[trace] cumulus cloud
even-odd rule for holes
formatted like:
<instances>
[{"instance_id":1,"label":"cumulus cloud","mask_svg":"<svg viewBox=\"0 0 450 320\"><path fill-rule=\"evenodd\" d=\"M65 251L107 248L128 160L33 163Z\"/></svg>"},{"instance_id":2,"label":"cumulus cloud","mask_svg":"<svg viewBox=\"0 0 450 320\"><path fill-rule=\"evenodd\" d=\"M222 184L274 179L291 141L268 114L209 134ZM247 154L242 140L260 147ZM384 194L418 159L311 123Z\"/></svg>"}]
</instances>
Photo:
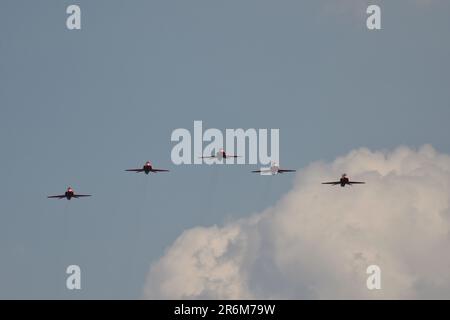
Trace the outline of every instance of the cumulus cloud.
<instances>
[{"instance_id":1,"label":"cumulus cloud","mask_svg":"<svg viewBox=\"0 0 450 320\"><path fill-rule=\"evenodd\" d=\"M152 265L147 276L144 292L144 298L161 299L335 299L450 298L450 156L436 151L427 144L416 151L402 146L391 152L373 151L364 148L355 150L331 163L316 162L297 173L293 189L271 208L243 219L229 223L221 227L200 227L187 230L170 246L163 257ZM366 269L371 263L381 267L382 290L368 290ZM345 171L351 178L366 181L365 185L341 187L321 185L321 181L338 178Z\"/></svg>"}]
</instances>

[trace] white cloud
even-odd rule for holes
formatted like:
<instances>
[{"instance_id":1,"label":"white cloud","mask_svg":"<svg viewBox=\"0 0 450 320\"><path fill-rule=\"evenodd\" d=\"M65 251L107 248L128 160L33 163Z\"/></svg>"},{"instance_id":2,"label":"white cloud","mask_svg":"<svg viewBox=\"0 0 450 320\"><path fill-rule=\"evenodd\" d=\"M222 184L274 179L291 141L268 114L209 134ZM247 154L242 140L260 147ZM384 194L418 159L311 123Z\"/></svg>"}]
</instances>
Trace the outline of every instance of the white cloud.
<instances>
[{"instance_id":1,"label":"white cloud","mask_svg":"<svg viewBox=\"0 0 450 320\"><path fill-rule=\"evenodd\" d=\"M402 146L391 152L372 152L365 148L355 150L331 163L315 162L296 175L294 188L273 207L247 218L220 227L196 228L185 231L167 251L163 257L151 266L145 286L144 297L177 299L216 298L230 299L255 298L267 299L276 298L296 299L307 298L331 299L352 298L450 298L450 156L436 152L431 146L425 146L416 151ZM382 272L382 289L370 291L366 288L366 268L371 264L380 265ZM338 178L345 171L351 178L365 180L368 184L344 188L322 185L321 181Z\"/></svg>"}]
</instances>

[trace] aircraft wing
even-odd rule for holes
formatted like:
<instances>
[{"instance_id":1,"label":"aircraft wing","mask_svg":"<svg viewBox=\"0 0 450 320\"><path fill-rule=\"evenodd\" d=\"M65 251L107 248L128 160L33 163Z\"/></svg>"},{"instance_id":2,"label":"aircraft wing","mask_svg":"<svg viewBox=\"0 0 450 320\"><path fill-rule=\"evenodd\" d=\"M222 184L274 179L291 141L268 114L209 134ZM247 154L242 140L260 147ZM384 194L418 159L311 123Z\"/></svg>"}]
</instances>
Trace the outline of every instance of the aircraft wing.
<instances>
[{"instance_id":1,"label":"aircraft wing","mask_svg":"<svg viewBox=\"0 0 450 320\"><path fill-rule=\"evenodd\" d=\"M76 194L72 197L76 198L85 197L90 197L91 195Z\"/></svg>"},{"instance_id":2,"label":"aircraft wing","mask_svg":"<svg viewBox=\"0 0 450 320\"><path fill-rule=\"evenodd\" d=\"M48 196L48 198L53 198L62 199L66 197L65 195L55 195L53 196Z\"/></svg>"},{"instance_id":3,"label":"aircraft wing","mask_svg":"<svg viewBox=\"0 0 450 320\"><path fill-rule=\"evenodd\" d=\"M262 175L273 175L277 173L275 172L274 172L270 169L264 169L266 170L262 169L264 170L255 170L250 172L255 173L260 173Z\"/></svg>"},{"instance_id":4,"label":"aircraft wing","mask_svg":"<svg viewBox=\"0 0 450 320\"><path fill-rule=\"evenodd\" d=\"M204 159L211 158L218 158L215 156L202 156L198 158Z\"/></svg>"},{"instance_id":5,"label":"aircraft wing","mask_svg":"<svg viewBox=\"0 0 450 320\"><path fill-rule=\"evenodd\" d=\"M347 183L351 185L352 184L365 184L365 182L351 181L350 181Z\"/></svg>"},{"instance_id":6,"label":"aircraft wing","mask_svg":"<svg viewBox=\"0 0 450 320\"><path fill-rule=\"evenodd\" d=\"M124 171L133 172L137 172L137 173L145 171L141 168L139 169L127 169Z\"/></svg>"},{"instance_id":7,"label":"aircraft wing","mask_svg":"<svg viewBox=\"0 0 450 320\"><path fill-rule=\"evenodd\" d=\"M152 169L151 171L156 173L157 172L169 172L169 170L163 169Z\"/></svg>"},{"instance_id":8,"label":"aircraft wing","mask_svg":"<svg viewBox=\"0 0 450 320\"><path fill-rule=\"evenodd\" d=\"M256 170L250 171L253 173L270 173L273 171L270 169L266 169L264 170Z\"/></svg>"},{"instance_id":9,"label":"aircraft wing","mask_svg":"<svg viewBox=\"0 0 450 320\"><path fill-rule=\"evenodd\" d=\"M325 184L336 185L340 184L340 181L335 181L333 182L324 182L321 184Z\"/></svg>"},{"instance_id":10,"label":"aircraft wing","mask_svg":"<svg viewBox=\"0 0 450 320\"><path fill-rule=\"evenodd\" d=\"M296 170L290 169L278 169L278 173L291 172L296 172Z\"/></svg>"}]
</instances>

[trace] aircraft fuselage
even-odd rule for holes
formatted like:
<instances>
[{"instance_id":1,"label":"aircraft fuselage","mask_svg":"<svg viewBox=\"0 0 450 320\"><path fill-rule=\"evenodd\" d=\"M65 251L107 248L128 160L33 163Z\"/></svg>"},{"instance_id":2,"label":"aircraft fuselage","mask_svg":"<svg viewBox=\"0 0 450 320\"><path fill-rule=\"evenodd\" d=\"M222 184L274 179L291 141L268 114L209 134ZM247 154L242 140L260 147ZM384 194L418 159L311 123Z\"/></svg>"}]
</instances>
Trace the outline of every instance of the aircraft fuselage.
<instances>
[{"instance_id":1,"label":"aircraft fuselage","mask_svg":"<svg viewBox=\"0 0 450 320\"><path fill-rule=\"evenodd\" d=\"M227 157L226 153L223 151L219 151L216 155L216 156L219 160L224 159L228 158Z\"/></svg>"},{"instance_id":2,"label":"aircraft fuselage","mask_svg":"<svg viewBox=\"0 0 450 320\"><path fill-rule=\"evenodd\" d=\"M65 194L65 198L66 196L67 200L72 200L70 199L74 196L74 192L72 191L66 191Z\"/></svg>"},{"instance_id":3,"label":"aircraft fuselage","mask_svg":"<svg viewBox=\"0 0 450 320\"><path fill-rule=\"evenodd\" d=\"M144 165L143 169L145 173L146 174L148 175L152 170L152 166L150 165Z\"/></svg>"},{"instance_id":4,"label":"aircraft fuselage","mask_svg":"<svg viewBox=\"0 0 450 320\"><path fill-rule=\"evenodd\" d=\"M347 177L342 177L340 180L340 185L341 187L345 187L346 184L348 184L349 180Z\"/></svg>"}]
</instances>

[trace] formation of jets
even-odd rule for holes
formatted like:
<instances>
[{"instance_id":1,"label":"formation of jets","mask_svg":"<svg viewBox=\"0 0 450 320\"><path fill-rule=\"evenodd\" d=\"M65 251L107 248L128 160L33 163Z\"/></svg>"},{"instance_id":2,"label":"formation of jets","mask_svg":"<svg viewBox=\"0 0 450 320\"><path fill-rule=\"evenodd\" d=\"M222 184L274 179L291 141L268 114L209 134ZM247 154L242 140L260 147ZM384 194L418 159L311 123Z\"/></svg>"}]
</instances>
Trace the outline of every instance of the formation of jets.
<instances>
[{"instance_id":1,"label":"formation of jets","mask_svg":"<svg viewBox=\"0 0 450 320\"><path fill-rule=\"evenodd\" d=\"M283 173L296 172L296 170L292 169L288 169L280 168L274 161L269 168L264 168L257 170L252 171L252 173L259 173L265 175L274 175ZM148 161L140 168L136 168L128 169L124 170L128 172L144 173L148 175L149 173L168 172L170 171L166 169L162 169L154 168L150 161ZM75 193L71 187L68 187L64 194L58 195L52 195L47 198L54 199L65 199L70 200L75 197L75 199L92 196L88 194L79 194ZM356 181L350 181L346 174L343 174L339 181L323 182L322 184L335 185L339 185L344 188L347 185L359 184L363 184L366 182ZM224 149L220 149L215 155L207 156L203 156L200 158L216 158L220 160L228 158L236 158L240 156L234 155L230 155L226 153Z\"/></svg>"}]
</instances>

